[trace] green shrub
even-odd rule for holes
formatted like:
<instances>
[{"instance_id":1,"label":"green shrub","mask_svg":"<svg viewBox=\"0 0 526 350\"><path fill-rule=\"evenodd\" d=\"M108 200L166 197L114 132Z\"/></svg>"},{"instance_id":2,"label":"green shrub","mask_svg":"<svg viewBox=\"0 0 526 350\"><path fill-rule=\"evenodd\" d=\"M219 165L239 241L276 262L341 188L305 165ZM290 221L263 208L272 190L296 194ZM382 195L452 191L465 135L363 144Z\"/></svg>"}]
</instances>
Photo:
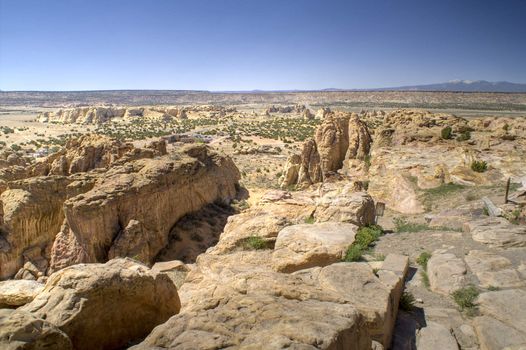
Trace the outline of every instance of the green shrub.
<instances>
[{"instance_id":1,"label":"green shrub","mask_svg":"<svg viewBox=\"0 0 526 350\"><path fill-rule=\"evenodd\" d=\"M414 305L416 300L415 299L411 292L404 291L400 298L399 304L399 308L405 311L409 312L413 311L415 307Z\"/></svg>"},{"instance_id":2,"label":"green shrub","mask_svg":"<svg viewBox=\"0 0 526 350\"><path fill-rule=\"evenodd\" d=\"M358 231L355 238L355 242L363 247L367 247L369 246L374 242L381 236L383 231L380 227L376 225L372 225L372 226L361 227Z\"/></svg>"},{"instance_id":3,"label":"green shrub","mask_svg":"<svg viewBox=\"0 0 526 350\"><path fill-rule=\"evenodd\" d=\"M452 129L449 125L441 130L441 135L442 139L451 139L452 137Z\"/></svg>"},{"instance_id":4,"label":"green shrub","mask_svg":"<svg viewBox=\"0 0 526 350\"><path fill-rule=\"evenodd\" d=\"M372 225L359 228L357 232L355 237L355 241L349 246L343 261L350 262L360 261L364 252L368 249L369 246L377 240L383 233L383 229L378 225Z\"/></svg>"},{"instance_id":5,"label":"green shrub","mask_svg":"<svg viewBox=\"0 0 526 350\"><path fill-rule=\"evenodd\" d=\"M473 309L477 306L474 303L479 294L479 290L473 285L471 285L457 290L452 293L453 298L462 311L472 309Z\"/></svg>"},{"instance_id":6,"label":"green shrub","mask_svg":"<svg viewBox=\"0 0 526 350\"><path fill-rule=\"evenodd\" d=\"M243 245L246 249L257 250L267 249L268 245L266 241L262 238L258 236L251 236L246 239L245 240Z\"/></svg>"},{"instance_id":7,"label":"green shrub","mask_svg":"<svg viewBox=\"0 0 526 350\"><path fill-rule=\"evenodd\" d=\"M466 131L457 136L456 140L459 141L466 141L470 139L471 139L471 135L470 131Z\"/></svg>"},{"instance_id":8,"label":"green shrub","mask_svg":"<svg viewBox=\"0 0 526 350\"><path fill-rule=\"evenodd\" d=\"M349 262L356 262L361 260L364 249L363 247L357 244L352 244L347 250L344 259L344 261Z\"/></svg>"},{"instance_id":9,"label":"green shrub","mask_svg":"<svg viewBox=\"0 0 526 350\"><path fill-rule=\"evenodd\" d=\"M471 164L471 169L476 172L481 173L485 172L487 169L487 163L488 162L475 160Z\"/></svg>"},{"instance_id":10,"label":"green shrub","mask_svg":"<svg viewBox=\"0 0 526 350\"><path fill-rule=\"evenodd\" d=\"M9 147L14 151L19 151L21 150L21 146L20 146L16 144L13 144Z\"/></svg>"},{"instance_id":11,"label":"green shrub","mask_svg":"<svg viewBox=\"0 0 526 350\"><path fill-rule=\"evenodd\" d=\"M432 254L426 251L423 251L416 260L416 262L420 265L421 265L425 272L426 270L427 272L427 264L432 255Z\"/></svg>"}]
</instances>

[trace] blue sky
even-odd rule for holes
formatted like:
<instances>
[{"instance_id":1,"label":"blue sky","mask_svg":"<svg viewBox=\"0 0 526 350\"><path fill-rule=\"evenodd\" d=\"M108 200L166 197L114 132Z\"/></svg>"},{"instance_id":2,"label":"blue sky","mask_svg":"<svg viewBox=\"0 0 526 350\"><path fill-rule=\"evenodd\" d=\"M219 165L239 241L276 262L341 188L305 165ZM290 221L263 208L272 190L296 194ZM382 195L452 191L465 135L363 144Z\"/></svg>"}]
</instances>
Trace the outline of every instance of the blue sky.
<instances>
[{"instance_id":1,"label":"blue sky","mask_svg":"<svg viewBox=\"0 0 526 350\"><path fill-rule=\"evenodd\" d=\"M0 90L174 89L239 90L266 89L368 88L433 83L457 79L526 82L526 1L520 0L382 0L355 1L322 0L78 0L0 0Z\"/></svg>"}]
</instances>

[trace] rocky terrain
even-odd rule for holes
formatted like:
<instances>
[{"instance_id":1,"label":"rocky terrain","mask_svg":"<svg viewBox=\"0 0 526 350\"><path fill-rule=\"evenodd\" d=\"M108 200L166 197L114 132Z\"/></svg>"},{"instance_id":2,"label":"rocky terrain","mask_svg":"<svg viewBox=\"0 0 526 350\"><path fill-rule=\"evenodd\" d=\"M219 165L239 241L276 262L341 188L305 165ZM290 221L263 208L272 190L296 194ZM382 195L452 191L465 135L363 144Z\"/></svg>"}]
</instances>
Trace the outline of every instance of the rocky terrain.
<instances>
[{"instance_id":1,"label":"rocky terrain","mask_svg":"<svg viewBox=\"0 0 526 350\"><path fill-rule=\"evenodd\" d=\"M207 142L182 142L184 132L161 139L151 136L133 141L85 132L67 139L57 151L37 160L11 148L0 156L0 288L0 347L12 349L431 349L523 349L526 345L526 128L525 119L501 117L465 118L448 113L434 113L420 109L350 112L324 107L315 110L301 104L274 104L252 111L216 106L175 107L83 107L40 114L40 123L50 125L129 126L160 122L176 129L193 119L195 129L211 137Z\"/></svg>"}]
</instances>

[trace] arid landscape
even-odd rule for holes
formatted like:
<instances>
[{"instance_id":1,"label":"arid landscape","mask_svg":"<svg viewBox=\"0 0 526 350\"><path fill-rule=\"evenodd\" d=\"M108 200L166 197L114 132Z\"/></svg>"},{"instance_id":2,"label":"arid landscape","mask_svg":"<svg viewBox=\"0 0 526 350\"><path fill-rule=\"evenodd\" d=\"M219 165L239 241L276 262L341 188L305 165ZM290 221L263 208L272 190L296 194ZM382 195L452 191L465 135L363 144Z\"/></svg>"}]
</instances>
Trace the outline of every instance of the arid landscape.
<instances>
[{"instance_id":1,"label":"arid landscape","mask_svg":"<svg viewBox=\"0 0 526 350\"><path fill-rule=\"evenodd\" d=\"M526 0L488 1L230 0L0 0L0 350L526 350Z\"/></svg>"},{"instance_id":2,"label":"arid landscape","mask_svg":"<svg viewBox=\"0 0 526 350\"><path fill-rule=\"evenodd\" d=\"M221 349L225 348L416 349L521 349L526 343L526 94L395 92L182 93L152 101L148 95L124 92L47 95L36 93L1 93L0 223L0 345L12 349Z\"/></svg>"}]
</instances>

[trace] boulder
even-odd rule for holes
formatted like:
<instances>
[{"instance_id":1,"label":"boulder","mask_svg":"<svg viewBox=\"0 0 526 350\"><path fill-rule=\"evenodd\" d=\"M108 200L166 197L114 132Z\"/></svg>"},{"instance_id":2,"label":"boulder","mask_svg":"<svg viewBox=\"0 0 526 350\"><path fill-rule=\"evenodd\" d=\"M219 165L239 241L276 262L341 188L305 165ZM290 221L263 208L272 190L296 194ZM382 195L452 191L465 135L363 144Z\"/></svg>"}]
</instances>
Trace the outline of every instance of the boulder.
<instances>
[{"instance_id":1,"label":"boulder","mask_svg":"<svg viewBox=\"0 0 526 350\"><path fill-rule=\"evenodd\" d=\"M288 273L307 268L318 266L325 266L342 260L348 247L353 243L358 227L357 225L332 222L324 222L326 223L304 224L289 226L280 231L276 240L272 261L273 268L277 271Z\"/></svg>"},{"instance_id":2,"label":"boulder","mask_svg":"<svg viewBox=\"0 0 526 350\"><path fill-rule=\"evenodd\" d=\"M332 221L345 222L352 223L356 225L363 226L374 224L376 219L375 212L376 214L374 200L365 192L355 192L352 182L343 186L343 188L338 187L324 194L316 200L316 207L314 215L317 222Z\"/></svg>"},{"instance_id":3,"label":"boulder","mask_svg":"<svg viewBox=\"0 0 526 350\"><path fill-rule=\"evenodd\" d=\"M0 348L8 350L39 350L43 349L54 350L68 350L73 349L72 343L66 334L49 322L36 317L30 313L19 310L4 309L0 309Z\"/></svg>"},{"instance_id":4,"label":"boulder","mask_svg":"<svg viewBox=\"0 0 526 350\"><path fill-rule=\"evenodd\" d=\"M180 303L176 287L168 276L154 272L145 266L127 258L111 260L105 264L81 264L69 267L51 275L42 292L30 303L20 309L54 325L68 335L75 349L114 349L122 347L131 341L140 339L146 335L157 325L162 323L180 310Z\"/></svg>"},{"instance_id":5,"label":"boulder","mask_svg":"<svg viewBox=\"0 0 526 350\"><path fill-rule=\"evenodd\" d=\"M44 286L40 283L35 281L29 280L9 280L5 281L0 281L0 307L3 305L11 306L15 306L17 307L26 304L30 302L34 299L36 295L42 291Z\"/></svg>"}]
</instances>

